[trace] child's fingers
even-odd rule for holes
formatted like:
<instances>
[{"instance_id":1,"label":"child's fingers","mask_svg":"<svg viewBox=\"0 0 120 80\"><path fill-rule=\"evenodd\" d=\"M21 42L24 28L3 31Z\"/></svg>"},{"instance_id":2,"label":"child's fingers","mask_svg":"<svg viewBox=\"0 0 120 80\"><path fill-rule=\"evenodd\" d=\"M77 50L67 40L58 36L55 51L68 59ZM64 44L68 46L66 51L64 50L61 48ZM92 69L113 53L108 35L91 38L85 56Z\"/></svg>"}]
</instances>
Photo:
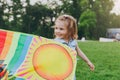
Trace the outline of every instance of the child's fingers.
<instances>
[{"instance_id":1,"label":"child's fingers","mask_svg":"<svg viewBox=\"0 0 120 80\"><path fill-rule=\"evenodd\" d=\"M90 66L90 70L93 71L94 71L95 67L93 64L91 65Z\"/></svg>"}]
</instances>

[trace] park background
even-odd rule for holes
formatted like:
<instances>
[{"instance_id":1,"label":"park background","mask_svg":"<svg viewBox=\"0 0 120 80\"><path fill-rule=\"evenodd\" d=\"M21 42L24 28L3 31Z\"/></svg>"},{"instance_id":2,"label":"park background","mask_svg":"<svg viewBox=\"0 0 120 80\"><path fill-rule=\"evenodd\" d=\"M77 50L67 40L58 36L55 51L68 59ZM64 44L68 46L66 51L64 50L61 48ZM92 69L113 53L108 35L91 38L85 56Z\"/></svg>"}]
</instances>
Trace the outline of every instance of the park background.
<instances>
[{"instance_id":1,"label":"park background","mask_svg":"<svg viewBox=\"0 0 120 80\"><path fill-rule=\"evenodd\" d=\"M106 37L106 32L108 28L120 28L120 14L112 12L112 8L113 9L115 4L113 2L117 0L57 0L59 1L53 0L47 0L47 3L42 3L42 1L38 1L33 4L32 5L30 0L12 0L8 3L7 0L0 0L0 29L3 29L15 31L26 33L33 34L41 36L48 38L53 38L53 29L51 28L54 24L55 18L61 14L67 14L71 15L76 18L78 27L78 35L80 40L83 37L88 40L83 42L79 41L79 46L95 65L95 71L93 72L90 71L86 63L81 60L81 58L79 58L76 72L77 80L119 80L120 78L120 71L119 73L120 67L120 57L119 59L120 53L120 42L100 42L97 40L101 37Z\"/></svg>"}]
</instances>

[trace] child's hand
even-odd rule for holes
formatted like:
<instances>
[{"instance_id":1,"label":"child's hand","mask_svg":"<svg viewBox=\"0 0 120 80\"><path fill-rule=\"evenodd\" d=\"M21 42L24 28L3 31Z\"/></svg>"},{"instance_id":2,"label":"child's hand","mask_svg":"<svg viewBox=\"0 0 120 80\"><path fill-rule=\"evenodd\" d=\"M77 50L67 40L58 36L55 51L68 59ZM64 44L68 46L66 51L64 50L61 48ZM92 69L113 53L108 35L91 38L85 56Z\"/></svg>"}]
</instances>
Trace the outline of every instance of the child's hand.
<instances>
[{"instance_id":1,"label":"child's hand","mask_svg":"<svg viewBox=\"0 0 120 80\"><path fill-rule=\"evenodd\" d=\"M94 71L95 67L91 62L88 62L88 66L89 66L91 71Z\"/></svg>"}]
</instances>

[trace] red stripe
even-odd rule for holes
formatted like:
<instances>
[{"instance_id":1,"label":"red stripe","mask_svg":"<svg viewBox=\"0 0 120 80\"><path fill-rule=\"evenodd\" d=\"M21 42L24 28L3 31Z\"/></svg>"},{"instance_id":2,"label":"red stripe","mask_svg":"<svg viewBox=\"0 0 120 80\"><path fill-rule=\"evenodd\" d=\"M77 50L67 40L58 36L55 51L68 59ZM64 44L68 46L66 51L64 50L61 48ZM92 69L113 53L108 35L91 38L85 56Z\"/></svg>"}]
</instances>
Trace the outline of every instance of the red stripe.
<instances>
[{"instance_id":1,"label":"red stripe","mask_svg":"<svg viewBox=\"0 0 120 80\"><path fill-rule=\"evenodd\" d=\"M0 55L4 47L4 45L6 38L7 32L3 31L0 31Z\"/></svg>"}]
</instances>

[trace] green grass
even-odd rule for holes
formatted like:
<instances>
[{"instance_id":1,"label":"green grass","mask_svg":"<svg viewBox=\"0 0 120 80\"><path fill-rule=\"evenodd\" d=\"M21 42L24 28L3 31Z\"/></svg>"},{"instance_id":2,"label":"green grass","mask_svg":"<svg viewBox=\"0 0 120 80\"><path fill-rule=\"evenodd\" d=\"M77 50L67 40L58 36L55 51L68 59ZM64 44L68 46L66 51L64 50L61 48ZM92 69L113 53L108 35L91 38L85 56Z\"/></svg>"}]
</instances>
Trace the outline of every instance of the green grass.
<instances>
[{"instance_id":1,"label":"green grass","mask_svg":"<svg viewBox=\"0 0 120 80\"><path fill-rule=\"evenodd\" d=\"M93 41L90 41L86 42L78 42L79 46L81 49L86 55L93 63L95 66L95 70L94 72L90 71L90 70L87 64L79 57L79 59L77 65L76 74L77 80L119 80L120 78L120 42L103 42Z\"/></svg>"}]
</instances>

